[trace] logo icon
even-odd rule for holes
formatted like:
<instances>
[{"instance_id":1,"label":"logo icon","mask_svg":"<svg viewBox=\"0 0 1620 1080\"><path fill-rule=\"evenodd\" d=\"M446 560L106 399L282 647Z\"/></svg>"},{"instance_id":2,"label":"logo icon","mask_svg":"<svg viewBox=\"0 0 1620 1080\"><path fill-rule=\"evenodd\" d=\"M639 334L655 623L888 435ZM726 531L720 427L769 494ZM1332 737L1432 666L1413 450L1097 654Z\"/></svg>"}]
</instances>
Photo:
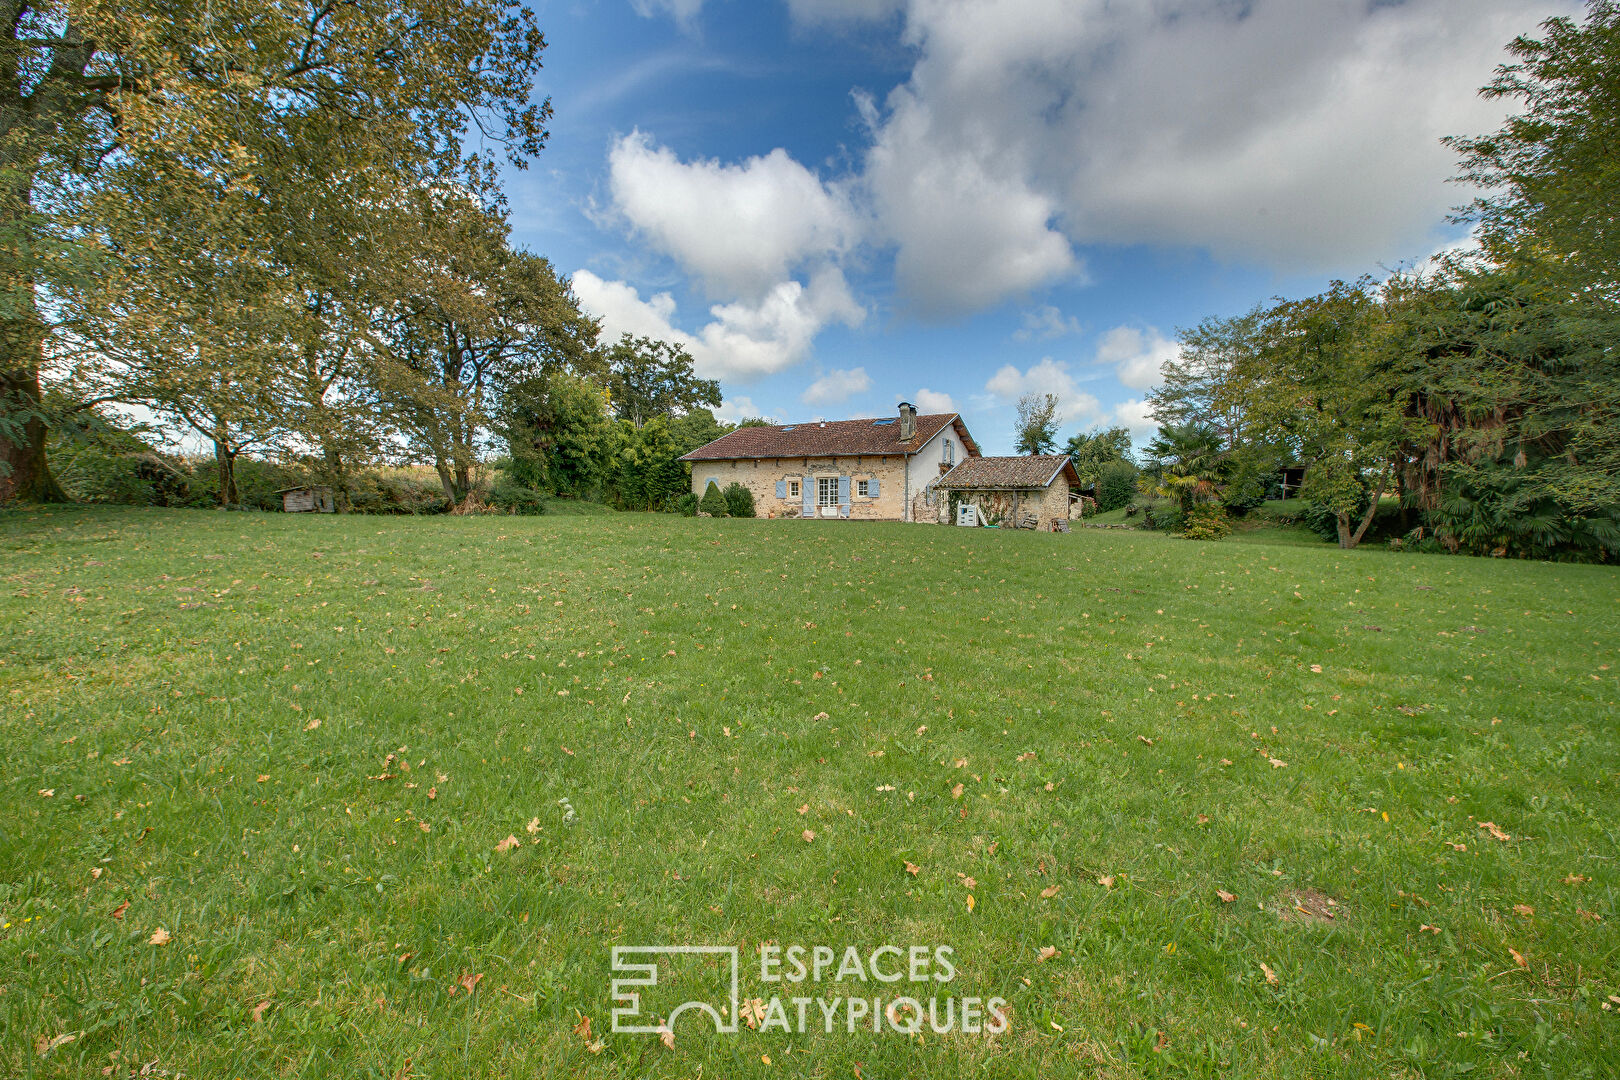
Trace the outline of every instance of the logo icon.
<instances>
[{"instance_id":1,"label":"logo icon","mask_svg":"<svg viewBox=\"0 0 1620 1080\"><path fill-rule=\"evenodd\" d=\"M613 946L611 954L612 971L632 973L634 977L616 978L611 981L611 993L614 1001L623 1003L613 1008L611 1030L615 1033L640 1034L656 1034L663 1030L673 1031L678 1017L688 1009L705 1012L714 1020L716 1033L733 1034L738 1031L739 999L739 952L737 946ZM641 995L637 987L653 988L659 985L659 956L715 956L728 960L729 1007L723 1012L708 1000L689 1000L675 1007L661 1025L645 1023L650 1018L641 1014ZM636 958L646 958L645 962L631 962Z\"/></svg>"}]
</instances>

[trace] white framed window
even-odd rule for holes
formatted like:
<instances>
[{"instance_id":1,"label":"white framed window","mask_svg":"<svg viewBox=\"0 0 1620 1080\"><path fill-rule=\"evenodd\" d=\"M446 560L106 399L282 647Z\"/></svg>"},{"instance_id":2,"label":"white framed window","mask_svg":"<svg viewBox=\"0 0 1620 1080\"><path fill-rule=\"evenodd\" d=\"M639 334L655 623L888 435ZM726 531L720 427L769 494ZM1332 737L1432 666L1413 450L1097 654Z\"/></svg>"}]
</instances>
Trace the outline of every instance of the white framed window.
<instances>
[{"instance_id":1,"label":"white framed window","mask_svg":"<svg viewBox=\"0 0 1620 1080\"><path fill-rule=\"evenodd\" d=\"M861 497L870 497L869 488L869 481L865 479L857 480L857 494Z\"/></svg>"},{"instance_id":2,"label":"white framed window","mask_svg":"<svg viewBox=\"0 0 1620 1080\"><path fill-rule=\"evenodd\" d=\"M788 497L796 499L801 497L801 482L796 480L790 480L787 487Z\"/></svg>"},{"instance_id":3,"label":"white framed window","mask_svg":"<svg viewBox=\"0 0 1620 1080\"><path fill-rule=\"evenodd\" d=\"M943 451L943 461L948 464L954 463L955 459L955 446L954 441L948 438L944 440Z\"/></svg>"},{"instance_id":4,"label":"white framed window","mask_svg":"<svg viewBox=\"0 0 1620 1080\"><path fill-rule=\"evenodd\" d=\"M838 477L819 477L817 481L818 506L823 508L839 506L838 487Z\"/></svg>"}]
</instances>

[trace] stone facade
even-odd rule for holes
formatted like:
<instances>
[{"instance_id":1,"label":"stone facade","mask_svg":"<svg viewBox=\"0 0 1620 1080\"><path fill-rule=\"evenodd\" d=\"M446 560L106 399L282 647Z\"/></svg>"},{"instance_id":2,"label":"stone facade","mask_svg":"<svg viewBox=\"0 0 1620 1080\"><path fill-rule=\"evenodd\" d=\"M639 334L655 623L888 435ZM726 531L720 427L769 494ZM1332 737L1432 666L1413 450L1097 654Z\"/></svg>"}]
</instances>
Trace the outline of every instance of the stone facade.
<instances>
[{"instance_id":1,"label":"stone facade","mask_svg":"<svg viewBox=\"0 0 1620 1080\"><path fill-rule=\"evenodd\" d=\"M1068 521L1070 516L1070 486L1066 478L1060 475L1044 489L1013 490L961 490L959 501L977 505L987 519L1010 527L1015 525L1015 515L1035 514L1038 529L1051 530L1053 522ZM939 520L943 523L954 524L949 512L949 491L940 490L937 494Z\"/></svg>"},{"instance_id":2,"label":"stone facade","mask_svg":"<svg viewBox=\"0 0 1620 1080\"><path fill-rule=\"evenodd\" d=\"M888 456L842 457L713 461L693 463L692 490L701 498L711 478L723 489L734 481L744 484L754 495L756 513L760 518L802 517L803 485L809 477L812 504L820 518L841 519L837 502L830 508L819 506L819 480L849 477L849 520L901 520L904 503L905 464L903 458ZM875 484L877 495L860 495L863 480L869 492ZM778 496L779 484L786 495Z\"/></svg>"}]
</instances>

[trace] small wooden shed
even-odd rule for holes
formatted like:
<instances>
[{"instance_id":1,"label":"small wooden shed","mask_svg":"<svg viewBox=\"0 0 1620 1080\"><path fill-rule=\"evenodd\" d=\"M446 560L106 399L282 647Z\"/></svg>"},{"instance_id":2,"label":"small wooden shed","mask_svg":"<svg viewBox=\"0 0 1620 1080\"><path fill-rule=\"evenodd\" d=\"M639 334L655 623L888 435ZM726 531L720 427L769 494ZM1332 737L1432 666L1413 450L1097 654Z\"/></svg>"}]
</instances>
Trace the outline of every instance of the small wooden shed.
<instances>
[{"instance_id":1,"label":"small wooden shed","mask_svg":"<svg viewBox=\"0 0 1620 1080\"><path fill-rule=\"evenodd\" d=\"M325 486L304 486L284 489L277 492L282 496L284 512L293 513L315 512L320 513L335 513L335 504L332 489Z\"/></svg>"}]
</instances>

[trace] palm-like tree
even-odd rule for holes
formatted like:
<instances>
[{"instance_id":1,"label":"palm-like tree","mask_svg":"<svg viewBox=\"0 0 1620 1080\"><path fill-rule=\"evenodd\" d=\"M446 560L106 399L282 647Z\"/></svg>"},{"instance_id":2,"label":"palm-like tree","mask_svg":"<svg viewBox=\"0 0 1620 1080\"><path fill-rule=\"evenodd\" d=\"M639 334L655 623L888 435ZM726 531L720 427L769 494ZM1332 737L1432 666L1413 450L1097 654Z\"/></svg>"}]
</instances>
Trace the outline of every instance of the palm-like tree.
<instances>
[{"instance_id":1,"label":"palm-like tree","mask_svg":"<svg viewBox=\"0 0 1620 1080\"><path fill-rule=\"evenodd\" d=\"M1196 424L1163 426L1147 448L1147 455L1152 462L1158 479L1156 493L1164 497L1175 499L1185 511L1195 504L1219 501L1227 459L1221 448L1219 437L1212 428Z\"/></svg>"}]
</instances>

